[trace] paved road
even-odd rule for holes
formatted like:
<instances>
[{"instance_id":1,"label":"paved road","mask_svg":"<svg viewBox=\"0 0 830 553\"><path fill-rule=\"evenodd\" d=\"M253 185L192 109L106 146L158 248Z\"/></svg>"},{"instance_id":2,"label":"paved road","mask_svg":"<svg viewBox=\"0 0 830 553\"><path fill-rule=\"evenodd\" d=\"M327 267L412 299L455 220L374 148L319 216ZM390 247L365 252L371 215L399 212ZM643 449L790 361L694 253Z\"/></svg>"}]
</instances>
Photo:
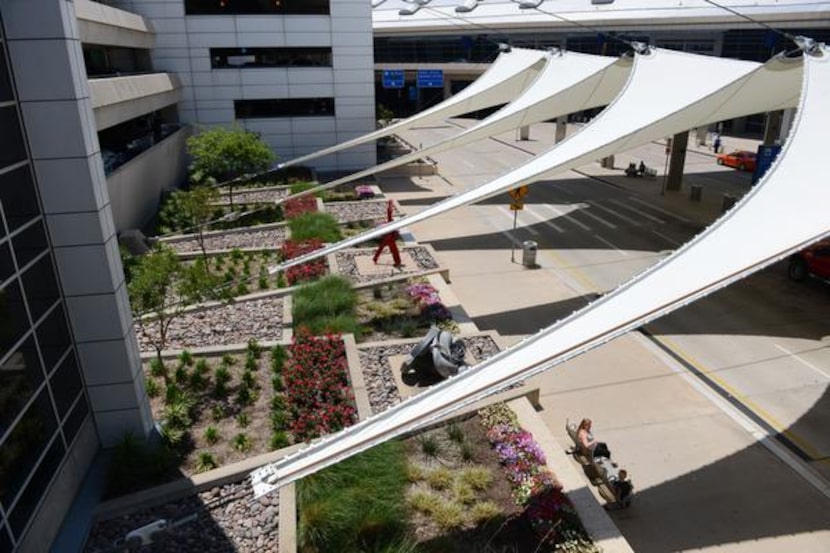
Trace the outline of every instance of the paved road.
<instances>
[{"instance_id":1,"label":"paved road","mask_svg":"<svg viewBox=\"0 0 830 553\"><path fill-rule=\"evenodd\" d=\"M563 421L589 412L616 455L633 470L640 497L636 509L613 515L637 551L664 551L727 548L731 551L830 551L830 500L818 490L827 482L805 480L815 475L804 466L826 473L830 417L827 389L830 359L824 339L830 295L823 285L789 283L780 267L775 267L650 325L646 334L632 333L536 379L542 389L546 423L561 438ZM519 214L520 228L514 233L506 202L491 200L421 224L412 229L419 240L432 243L450 265L454 291L480 328L493 328L515 340L572 312L594 297L615 287L694 235L719 212L720 193L739 195L749 189L748 176L714 166L710 152L690 152L687 182L704 183L708 202L694 203L683 193L660 194L661 179L629 179L593 164L532 187L527 209ZM384 189L398 190L407 210L414 211L438 198L483 181L529 158L525 151L545 148L543 141L514 143L509 135L436 157L443 179L384 179ZM539 242L539 271L529 271L510 261L510 246L528 239ZM617 158L617 167L642 158L653 167L665 156L662 145L648 145ZM448 126L416 131L414 143L428 143L458 131ZM802 459L789 454L777 440L763 439L780 432ZM722 396L701 385L697 373L721 386Z\"/></svg>"}]
</instances>

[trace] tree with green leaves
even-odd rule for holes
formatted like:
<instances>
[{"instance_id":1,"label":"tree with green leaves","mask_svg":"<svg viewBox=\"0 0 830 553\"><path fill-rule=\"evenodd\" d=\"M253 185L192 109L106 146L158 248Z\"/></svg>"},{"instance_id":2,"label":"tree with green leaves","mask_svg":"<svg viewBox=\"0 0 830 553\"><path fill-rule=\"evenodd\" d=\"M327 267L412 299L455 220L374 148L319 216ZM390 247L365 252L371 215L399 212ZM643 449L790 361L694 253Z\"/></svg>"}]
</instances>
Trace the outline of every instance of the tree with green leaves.
<instances>
[{"instance_id":1,"label":"tree with green leaves","mask_svg":"<svg viewBox=\"0 0 830 553\"><path fill-rule=\"evenodd\" d=\"M172 323L183 311L186 305L208 299L219 299L218 279L213 278L199 263L204 264L203 260L188 266L183 266L175 252L167 246L157 245L153 250L138 258L132 272L132 278L128 286L128 291L135 320L142 332L152 344L156 352L159 362L161 362L161 353L167 346L169 329Z\"/></svg>"},{"instance_id":2,"label":"tree with green leaves","mask_svg":"<svg viewBox=\"0 0 830 553\"><path fill-rule=\"evenodd\" d=\"M187 139L187 150L192 159L190 167L191 179L195 182L202 182L212 178L218 181L227 181L247 174L264 171L272 164L276 157L260 136L256 133L235 126L231 128L218 127L210 129L201 129L199 133ZM229 182L229 187L232 207L233 182Z\"/></svg>"},{"instance_id":3,"label":"tree with green leaves","mask_svg":"<svg viewBox=\"0 0 830 553\"><path fill-rule=\"evenodd\" d=\"M181 217L187 221L187 225L195 230L197 241L202 252L202 258L206 260L207 256L205 244L205 238L204 234L207 227L211 221L215 210L214 203L218 197L218 193L215 188L208 186L195 186L189 190L181 192L181 197L179 203Z\"/></svg>"}]
</instances>

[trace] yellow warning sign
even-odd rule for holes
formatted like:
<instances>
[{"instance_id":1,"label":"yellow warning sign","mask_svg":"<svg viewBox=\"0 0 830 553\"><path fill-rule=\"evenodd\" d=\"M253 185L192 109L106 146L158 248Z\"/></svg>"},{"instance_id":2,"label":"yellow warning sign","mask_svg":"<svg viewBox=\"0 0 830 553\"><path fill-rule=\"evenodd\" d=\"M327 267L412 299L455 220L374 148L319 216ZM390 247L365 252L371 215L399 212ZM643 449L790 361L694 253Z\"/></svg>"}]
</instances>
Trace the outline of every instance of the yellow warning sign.
<instances>
[{"instance_id":1,"label":"yellow warning sign","mask_svg":"<svg viewBox=\"0 0 830 553\"><path fill-rule=\"evenodd\" d=\"M515 211L523 210L524 204L524 202L520 201L514 201L510 203L510 210Z\"/></svg>"},{"instance_id":2,"label":"yellow warning sign","mask_svg":"<svg viewBox=\"0 0 830 553\"><path fill-rule=\"evenodd\" d=\"M512 199L516 202L520 202L524 196L526 196L528 192L528 186L524 185L517 188L509 190L508 192Z\"/></svg>"}]
</instances>

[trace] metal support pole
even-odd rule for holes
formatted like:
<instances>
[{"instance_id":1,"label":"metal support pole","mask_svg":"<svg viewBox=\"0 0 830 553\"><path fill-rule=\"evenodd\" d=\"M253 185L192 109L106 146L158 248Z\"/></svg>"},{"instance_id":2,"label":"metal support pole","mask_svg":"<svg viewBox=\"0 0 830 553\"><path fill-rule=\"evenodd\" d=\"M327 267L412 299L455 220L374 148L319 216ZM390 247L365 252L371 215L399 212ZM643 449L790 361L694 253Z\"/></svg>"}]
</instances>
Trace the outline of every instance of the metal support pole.
<instances>
[{"instance_id":1,"label":"metal support pole","mask_svg":"<svg viewBox=\"0 0 830 553\"><path fill-rule=\"evenodd\" d=\"M515 240L512 240L511 241L511 263L515 263ZM517 215L518 211L514 210L513 233L513 237L515 239L517 224Z\"/></svg>"}]
</instances>

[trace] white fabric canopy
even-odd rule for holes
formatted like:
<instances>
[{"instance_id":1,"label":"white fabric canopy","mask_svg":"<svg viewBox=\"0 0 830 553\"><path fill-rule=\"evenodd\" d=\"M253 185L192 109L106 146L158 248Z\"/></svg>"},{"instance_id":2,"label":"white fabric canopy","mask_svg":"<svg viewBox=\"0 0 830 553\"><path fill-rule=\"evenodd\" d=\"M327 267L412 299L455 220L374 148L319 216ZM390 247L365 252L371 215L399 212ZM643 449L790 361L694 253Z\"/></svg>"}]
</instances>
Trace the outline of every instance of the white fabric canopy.
<instances>
[{"instance_id":1,"label":"white fabric canopy","mask_svg":"<svg viewBox=\"0 0 830 553\"><path fill-rule=\"evenodd\" d=\"M502 52L486 71L475 81L463 90L444 101L430 108L401 121L348 141L278 164L278 168L295 165L394 134L399 131L426 125L447 118L509 102L530 85L544 66L546 59L544 51L518 48L513 48L507 52Z\"/></svg>"},{"instance_id":2,"label":"white fabric canopy","mask_svg":"<svg viewBox=\"0 0 830 553\"><path fill-rule=\"evenodd\" d=\"M419 150L378 165L314 187L278 201L282 203L289 199L322 191L403 165L424 157L462 146L513 129L587 109L607 105L618 95L630 72L632 61L630 57L615 58L567 52L548 53L547 64L532 84L514 101L474 126L454 136Z\"/></svg>"},{"instance_id":3,"label":"white fabric canopy","mask_svg":"<svg viewBox=\"0 0 830 553\"><path fill-rule=\"evenodd\" d=\"M777 57L763 65L756 63L690 54L654 48L649 54L636 54L630 78L619 97L602 113L578 132L517 168L489 182L441 201L416 214L406 217L269 269L273 273L363 242L461 206L477 202L506 191L521 184L529 184L544 178L582 165L596 159L635 147L644 143L709 123L754 113L794 107L797 102L801 77L801 61Z\"/></svg>"},{"instance_id":4,"label":"white fabric canopy","mask_svg":"<svg viewBox=\"0 0 830 553\"><path fill-rule=\"evenodd\" d=\"M257 471L252 476L257 494L268 493L272 484L281 485L305 476L384 441L436 420L503 388L572 358L754 272L830 233L830 222L825 215L830 195L821 166L825 154L824 136L830 122L830 50L822 46L818 54L805 58L802 98L799 111L788 141L776 162L767 174L741 202L711 227L670 256L624 285L576 313L477 366L382 413L336 434L326 437L300 452ZM709 106L700 121L723 108ZM692 67L678 67L678 73L685 70L700 76ZM729 102L729 97L719 99L725 107ZM763 95L765 91L755 90L755 95ZM718 73L702 73L716 78ZM659 51L652 59L663 57Z\"/></svg>"}]
</instances>

